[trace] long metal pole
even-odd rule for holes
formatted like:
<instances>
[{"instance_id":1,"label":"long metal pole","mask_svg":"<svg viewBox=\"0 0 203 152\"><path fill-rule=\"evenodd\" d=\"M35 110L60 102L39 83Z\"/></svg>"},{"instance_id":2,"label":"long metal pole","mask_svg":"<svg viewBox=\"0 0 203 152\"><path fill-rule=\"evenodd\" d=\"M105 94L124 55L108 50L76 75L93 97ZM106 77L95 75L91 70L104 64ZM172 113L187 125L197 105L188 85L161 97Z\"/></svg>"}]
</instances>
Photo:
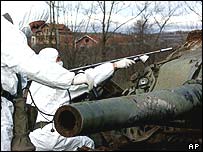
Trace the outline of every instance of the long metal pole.
<instances>
[{"instance_id":1,"label":"long metal pole","mask_svg":"<svg viewBox=\"0 0 203 152\"><path fill-rule=\"evenodd\" d=\"M139 57L145 55L149 55L153 54L167 51L171 51L172 50L171 46L170 48L167 48L154 51L143 54L140 54L132 56L124 57L125 58L132 59L136 61L138 61ZM75 72L73 71L83 70L89 68L95 67L104 63L109 62L113 62L118 61L124 58L118 58L120 59L116 59L108 61L98 63L85 66L72 69L71 69L68 71Z\"/></svg>"}]
</instances>

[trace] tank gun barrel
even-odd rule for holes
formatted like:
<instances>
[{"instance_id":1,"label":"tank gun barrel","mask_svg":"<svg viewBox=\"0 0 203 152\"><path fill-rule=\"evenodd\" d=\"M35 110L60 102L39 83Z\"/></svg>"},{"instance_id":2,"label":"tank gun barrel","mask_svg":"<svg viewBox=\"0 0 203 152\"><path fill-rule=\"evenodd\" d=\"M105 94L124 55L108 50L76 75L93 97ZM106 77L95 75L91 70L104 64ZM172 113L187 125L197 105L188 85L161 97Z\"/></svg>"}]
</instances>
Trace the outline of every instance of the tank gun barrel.
<instances>
[{"instance_id":1,"label":"tank gun barrel","mask_svg":"<svg viewBox=\"0 0 203 152\"><path fill-rule=\"evenodd\" d=\"M56 129L61 136L70 137L80 135L93 133L115 129L121 128L132 127L141 122L147 122L158 121L173 120L179 115L189 111L196 107L202 106L202 85L198 83L193 84L186 84L176 88L170 89L160 90L142 94L112 98L105 99L96 101L92 101L77 103L61 106L56 112L54 118L54 122Z\"/></svg>"}]
</instances>

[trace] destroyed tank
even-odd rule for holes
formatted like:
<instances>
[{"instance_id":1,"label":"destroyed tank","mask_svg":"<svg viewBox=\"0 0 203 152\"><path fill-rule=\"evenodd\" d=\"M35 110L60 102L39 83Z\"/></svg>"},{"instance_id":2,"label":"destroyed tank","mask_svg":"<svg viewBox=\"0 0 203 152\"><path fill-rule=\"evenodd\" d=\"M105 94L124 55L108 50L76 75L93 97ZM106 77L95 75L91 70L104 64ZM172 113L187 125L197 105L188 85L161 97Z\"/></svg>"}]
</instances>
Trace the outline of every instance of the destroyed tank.
<instances>
[{"instance_id":1,"label":"destroyed tank","mask_svg":"<svg viewBox=\"0 0 203 152\"><path fill-rule=\"evenodd\" d=\"M202 30L196 30L189 33L185 43L173 51L168 57L161 61L148 66L143 71L133 74L131 78L133 85L123 91L114 81L110 80L97 88L97 101L92 95L88 95L88 100L83 96L76 99L73 104L61 106L56 112L54 118L54 122L56 129L62 136L69 137L81 135L85 135L91 137L95 142L95 150L159 150L188 150L192 149L201 150L202 140ZM86 147L77 149L81 151L92 151Z\"/></svg>"}]
</instances>

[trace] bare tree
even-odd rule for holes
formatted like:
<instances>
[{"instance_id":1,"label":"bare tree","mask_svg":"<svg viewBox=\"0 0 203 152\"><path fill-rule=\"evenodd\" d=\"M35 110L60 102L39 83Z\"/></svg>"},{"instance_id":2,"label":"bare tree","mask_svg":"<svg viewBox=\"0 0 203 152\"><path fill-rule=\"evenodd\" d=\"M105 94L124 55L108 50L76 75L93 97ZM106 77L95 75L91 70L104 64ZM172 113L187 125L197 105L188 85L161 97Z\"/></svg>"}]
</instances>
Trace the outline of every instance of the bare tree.
<instances>
[{"instance_id":1,"label":"bare tree","mask_svg":"<svg viewBox=\"0 0 203 152\"><path fill-rule=\"evenodd\" d=\"M138 3L136 3L136 9L140 11L142 11L142 13L140 14L139 18L136 23L135 21L133 28L132 26L133 35L134 33L136 37L136 41L135 43L137 44L137 48L139 48L139 51L144 52L148 49L149 41L147 38L148 38L149 33L151 33L152 27L154 24L155 23L150 23L150 18L152 18L153 13L153 9L151 9L152 2L146 1L143 3L138 5ZM143 12L142 9L142 8L146 8Z\"/></svg>"},{"instance_id":2,"label":"bare tree","mask_svg":"<svg viewBox=\"0 0 203 152\"><path fill-rule=\"evenodd\" d=\"M138 17L141 13L146 8L144 8L139 12L138 12L136 16L134 16L131 18L124 21L118 25L118 22L114 22L112 18L113 18L113 15L119 14L119 13L128 8L129 8L129 4L127 7L124 7L124 3L121 1L110 1L109 3L111 4L107 5L108 2L105 1L97 1L97 5L99 12L96 13L102 13L102 18L101 20L97 18L96 20L98 20L101 24L101 31L102 33L101 44L102 60L105 60L106 56L106 47L107 41L116 31L129 22L133 20ZM117 25L114 29L113 27L116 23ZM110 29L111 26L111 31Z\"/></svg>"},{"instance_id":3,"label":"bare tree","mask_svg":"<svg viewBox=\"0 0 203 152\"><path fill-rule=\"evenodd\" d=\"M172 24L170 21L172 17L180 15L180 3L178 2L174 3L170 1L161 2L157 1L151 1L149 2L147 1L143 3L139 3L139 5L136 5L136 7L139 11L141 6L146 6L146 10L141 13L140 18L135 25L137 29L138 34L140 41L139 41L141 46L138 47L141 48L145 45L143 41L147 41L151 46L151 49L156 49L160 48L160 43L159 45L160 39L160 37L165 28L169 25ZM145 35L146 35L147 30L149 30L153 31L148 33L154 33L152 38L151 36L149 41L149 39L147 40Z\"/></svg>"},{"instance_id":4,"label":"bare tree","mask_svg":"<svg viewBox=\"0 0 203 152\"><path fill-rule=\"evenodd\" d=\"M167 1L168 5L157 2L155 2L154 9L155 9L155 13L156 13L154 17L154 20L157 26L158 26L158 30L157 34L158 33L156 38L154 42L154 44L158 44L158 41L161 34L163 30L164 29L171 18L171 17L176 16L178 16L179 15L177 11L180 7L179 8L179 3L175 3L175 4L170 1ZM160 18L161 19L157 19L157 14L159 14Z\"/></svg>"},{"instance_id":5,"label":"bare tree","mask_svg":"<svg viewBox=\"0 0 203 152\"><path fill-rule=\"evenodd\" d=\"M70 32L65 34L67 38L66 42L65 47L63 50L64 67L72 68L81 65L81 62L84 62L86 58L85 55L82 54L79 49L75 47L76 43L75 45L76 41L85 33L82 33L83 30L87 31L90 25L90 21L92 13L94 10L94 6L92 1L92 5L88 8L84 8L81 1L78 1L76 4L74 1L74 6L72 2L64 2L64 1L60 3L60 7L59 7L62 12L64 23L70 30L71 31L71 35ZM81 14L85 16L86 17L81 17ZM82 59L83 57L83 61Z\"/></svg>"},{"instance_id":6,"label":"bare tree","mask_svg":"<svg viewBox=\"0 0 203 152\"><path fill-rule=\"evenodd\" d=\"M84 12L83 14L88 17L87 22L85 28L84 32L85 30L85 33L88 33L88 30L90 26L90 22L93 14L94 13L96 8L95 7L94 2L92 2L89 8L83 8Z\"/></svg>"},{"instance_id":7,"label":"bare tree","mask_svg":"<svg viewBox=\"0 0 203 152\"><path fill-rule=\"evenodd\" d=\"M167 26L172 25L174 25L172 21L172 17L179 16L181 11L183 11L181 7L179 2L173 3L169 2L169 1L165 2L149 1L151 2L146 1L142 3L136 3L136 7L134 7L138 10L144 6L146 6L146 9L142 12L137 21L136 21L131 29L131 34L133 34L137 37L133 43L136 51L141 51L140 53L148 52L150 50L154 50L162 48L169 45L168 40L162 39L164 40L161 40L163 32ZM151 55L150 62L154 63L158 58L156 56L152 56Z\"/></svg>"},{"instance_id":8,"label":"bare tree","mask_svg":"<svg viewBox=\"0 0 203 152\"><path fill-rule=\"evenodd\" d=\"M202 23L202 1L193 1L193 3L186 1L184 1L185 6L186 4L186 10L185 8L186 12L190 12L190 11L194 13L198 16Z\"/></svg>"}]
</instances>

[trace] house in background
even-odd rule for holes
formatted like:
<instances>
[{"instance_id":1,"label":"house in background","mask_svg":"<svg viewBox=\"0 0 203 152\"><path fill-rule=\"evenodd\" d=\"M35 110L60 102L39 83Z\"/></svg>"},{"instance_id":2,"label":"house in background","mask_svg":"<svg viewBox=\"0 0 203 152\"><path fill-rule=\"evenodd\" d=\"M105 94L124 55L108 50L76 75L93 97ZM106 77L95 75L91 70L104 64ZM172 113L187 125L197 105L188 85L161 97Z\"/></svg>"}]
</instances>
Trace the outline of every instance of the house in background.
<instances>
[{"instance_id":1,"label":"house in background","mask_svg":"<svg viewBox=\"0 0 203 152\"><path fill-rule=\"evenodd\" d=\"M75 41L75 47L78 48L85 48L83 47L87 48L91 47L96 46L99 40L99 37L92 36L92 37L88 35L85 35L79 38L79 39Z\"/></svg>"},{"instance_id":2,"label":"house in background","mask_svg":"<svg viewBox=\"0 0 203 152\"><path fill-rule=\"evenodd\" d=\"M55 35L56 34L53 29L55 29L54 28L58 30L58 41L60 44L64 44L72 40L72 35L70 29L63 24L55 24L55 27L54 24L47 23L39 27L39 29L35 32L31 38L31 45L33 46L43 44L43 45L50 44L51 41L51 44L56 44L56 40ZM51 37L52 34L52 39ZM51 31L52 29L52 33Z\"/></svg>"},{"instance_id":3,"label":"house in background","mask_svg":"<svg viewBox=\"0 0 203 152\"><path fill-rule=\"evenodd\" d=\"M102 33L83 33L79 32L77 33L73 33L68 27L63 24L53 24L47 23L39 27L39 28L33 35L31 38L31 47L39 45L43 45L56 44L56 40L59 42L60 48L62 48L66 49L67 47L72 48L86 48L95 47L102 42ZM110 33L108 34L112 34L108 39L106 43L107 46L115 47L113 46L121 47L130 46L134 47L136 43L140 43L136 35L134 34L131 35L118 33ZM171 44L177 45L182 42L185 38L187 34L187 32L168 32L164 33L164 31L160 36L160 42L169 45L173 45ZM58 35L57 39L56 38L54 30L53 30L51 34L51 29L52 29L55 28L58 30ZM156 36L156 34L151 34L151 36ZM52 34L52 38L51 40L51 36Z\"/></svg>"},{"instance_id":4,"label":"house in background","mask_svg":"<svg viewBox=\"0 0 203 152\"><path fill-rule=\"evenodd\" d=\"M55 45L57 40L58 40L60 47L64 48L67 46L71 48L75 47L76 48L88 48L97 46L101 41L102 39L102 34L100 33L73 33L68 27L63 24L54 24L46 23L38 28L35 33L34 32L31 38L31 47L37 46L40 45L51 45L49 44ZM132 36L124 34L114 33L107 41L106 45L125 45L128 43L132 42ZM57 36L55 35L56 33L53 29L54 28L58 30Z\"/></svg>"},{"instance_id":5,"label":"house in background","mask_svg":"<svg viewBox=\"0 0 203 152\"><path fill-rule=\"evenodd\" d=\"M83 47L89 48L95 46L101 42L102 38L102 34L98 34L99 33L95 34L87 34L81 37L76 40L75 45L76 48L85 48ZM136 37L132 36L123 34L114 33L116 34L112 34L112 36L108 39L106 44L109 45L125 45L132 42L135 38Z\"/></svg>"}]
</instances>

